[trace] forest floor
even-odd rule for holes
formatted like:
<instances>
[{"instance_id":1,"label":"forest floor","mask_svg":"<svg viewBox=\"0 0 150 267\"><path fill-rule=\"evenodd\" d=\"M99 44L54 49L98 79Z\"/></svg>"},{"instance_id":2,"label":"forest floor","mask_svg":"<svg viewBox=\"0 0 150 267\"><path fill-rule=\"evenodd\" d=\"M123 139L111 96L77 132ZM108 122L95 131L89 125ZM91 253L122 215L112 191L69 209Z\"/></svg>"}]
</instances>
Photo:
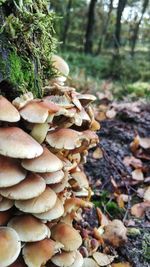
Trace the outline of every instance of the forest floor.
<instances>
[{"instance_id":1,"label":"forest floor","mask_svg":"<svg viewBox=\"0 0 150 267\"><path fill-rule=\"evenodd\" d=\"M96 206L91 210L85 212L84 216L89 227L100 227L100 221L97 215L97 207L106 215L109 220L118 219L122 221L127 228L128 241L119 246L114 248L118 256L115 262L126 262L130 265L115 265L119 266L148 267L150 263L150 177L150 106L144 102L120 103L115 103L104 98L98 101L97 106L95 110L96 118L100 121L101 127L98 133L100 141L97 148L93 148L90 152L85 165L85 170L90 182L91 187L94 193L91 199Z\"/></svg>"}]
</instances>

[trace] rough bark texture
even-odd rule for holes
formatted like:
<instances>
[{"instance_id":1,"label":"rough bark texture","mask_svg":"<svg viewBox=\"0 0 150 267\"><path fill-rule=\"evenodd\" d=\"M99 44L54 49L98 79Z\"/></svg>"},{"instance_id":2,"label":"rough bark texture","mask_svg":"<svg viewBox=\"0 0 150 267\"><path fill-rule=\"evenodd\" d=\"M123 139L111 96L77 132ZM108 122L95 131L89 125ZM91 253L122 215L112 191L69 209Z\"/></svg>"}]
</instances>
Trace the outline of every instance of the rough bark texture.
<instances>
[{"instance_id":1,"label":"rough bark texture","mask_svg":"<svg viewBox=\"0 0 150 267\"><path fill-rule=\"evenodd\" d=\"M85 44L84 49L85 53L92 53L93 39L93 32L95 20L95 8L97 0L91 0L89 5L88 18L86 33L85 38Z\"/></svg>"},{"instance_id":2,"label":"rough bark texture","mask_svg":"<svg viewBox=\"0 0 150 267\"><path fill-rule=\"evenodd\" d=\"M127 2L127 0L119 0L117 10L116 24L115 29L114 44L116 49L118 49L120 45L121 41L120 39L121 29L121 19L123 11Z\"/></svg>"}]
</instances>

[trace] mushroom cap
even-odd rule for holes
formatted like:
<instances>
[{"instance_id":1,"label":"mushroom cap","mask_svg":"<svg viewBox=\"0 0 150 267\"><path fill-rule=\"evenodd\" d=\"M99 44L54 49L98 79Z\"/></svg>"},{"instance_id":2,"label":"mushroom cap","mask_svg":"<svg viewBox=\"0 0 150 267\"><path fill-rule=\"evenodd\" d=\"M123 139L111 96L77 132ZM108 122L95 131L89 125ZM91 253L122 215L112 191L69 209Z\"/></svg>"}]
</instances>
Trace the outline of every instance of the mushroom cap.
<instances>
[{"instance_id":1,"label":"mushroom cap","mask_svg":"<svg viewBox=\"0 0 150 267\"><path fill-rule=\"evenodd\" d=\"M6 98L1 95L0 96L0 121L15 122L19 121L20 119L20 115L18 111Z\"/></svg>"},{"instance_id":2,"label":"mushroom cap","mask_svg":"<svg viewBox=\"0 0 150 267\"><path fill-rule=\"evenodd\" d=\"M52 55L52 59L51 57L53 67L56 69L62 74L66 76L68 76L69 72L69 67L65 60L59 56L57 55Z\"/></svg>"},{"instance_id":3,"label":"mushroom cap","mask_svg":"<svg viewBox=\"0 0 150 267\"><path fill-rule=\"evenodd\" d=\"M73 251L69 252L62 252L55 255L51 258L52 263L53 263L58 266L61 267L70 267L74 262L76 258L76 251Z\"/></svg>"},{"instance_id":4,"label":"mushroom cap","mask_svg":"<svg viewBox=\"0 0 150 267\"><path fill-rule=\"evenodd\" d=\"M56 203L57 197L56 193L51 189L48 187L47 187L44 192L40 195L38 197L27 200L21 200L15 201L15 206L20 210L24 212L33 213L41 213L45 212L54 207L55 203Z\"/></svg>"},{"instance_id":5,"label":"mushroom cap","mask_svg":"<svg viewBox=\"0 0 150 267\"><path fill-rule=\"evenodd\" d=\"M14 202L11 200L6 198L2 198L2 200L0 200L0 211L4 211L8 210L13 206Z\"/></svg>"},{"instance_id":6,"label":"mushroom cap","mask_svg":"<svg viewBox=\"0 0 150 267\"><path fill-rule=\"evenodd\" d=\"M26 179L22 181L18 184L10 187L0 189L0 193L1 195L10 199L18 200L22 200L31 199L36 197L40 195L45 189L46 185L44 179L38 175L34 173L29 173L26 178Z\"/></svg>"},{"instance_id":7,"label":"mushroom cap","mask_svg":"<svg viewBox=\"0 0 150 267\"><path fill-rule=\"evenodd\" d=\"M27 243L24 247L22 251L24 260L27 265L27 266L32 267L40 267L44 265L47 261L51 259L51 258L55 253L55 243L53 240L49 239L44 239L44 240L32 243Z\"/></svg>"},{"instance_id":8,"label":"mushroom cap","mask_svg":"<svg viewBox=\"0 0 150 267\"><path fill-rule=\"evenodd\" d=\"M17 258L19 255L21 249L21 245L18 234L17 233L14 229L7 227L0 227L0 266L2 267L6 267L13 263Z\"/></svg>"},{"instance_id":9,"label":"mushroom cap","mask_svg":"<svg viewBox=\"0 0 150 267\"><path fill-rule=\"evenodd\" d=\"M46 138L46 140L50 146L55 148L58 149L65 149L70 150L75 149L75 148L80 146L83 136L81 132L78 132L74 130L70 129L63 128L61 129L57 129L53 131L49 132Z\"/></svg>"},{"instance_id":10,"label":"mushroom cap","mask_svg":"<svg viewBox=\"0 0 150 267\"><path fill-rule=\"evenodd\" d=\"M78 251L76 251L76 255L74 263L71 265L69 266L72 267L82 267L83 263L83 258L82 254Z\"/></svg>"},{"instance_id":11,"label":"mushroom cap","mask_svg":"<svg viewBox=\"0 0 150 267\"><path fill-rule=\"evenodd\" d=\"M45 139L50 126L49 125L48 123L40 123L42 124L37 123L39 124L34 124L34 125L31 132L30 133L30 134L37 142L41 144L43 143Z\"/></svg>"},{"instance_id":12,"label":"mushroom cap","mask_svg":"<svg viewBox=\"0 0 150 267\"><path fill-rule=\"evenodd\" d=\"M83 263L82 267L99 267L99 265L91 258L85 258L83 259Z\"/></svg>"},{"instance_id":13,"label":"mushroom cap","mask_svg":"<svg viewBox=\"0 0 150 267\"><path fill-rule=\"evenodd\" d=\"M50 102L34 101L30 101L29 103L20 110L20 114L23 119L29 122L34 123L45 123L48 117L49 113L54 114L52 113L56 113L59 109L59 107L54 103Z\"/></svg>"},{"instance_id":14,"label":"mushroom cap","mask_svg":"<svg viewBox=\"0 0 150 267\"><path fill-rule=\"evenodd\" d=\"M65 172L65 176L63 178L59 183L51 184L50 187L57 193L63 192L62 191L66 188L64 187L68 187L69 186L68 181L68 172Z\"/></svg>"},{"instance_id":15,"label":"mushroom cap","mask_svg":"<svg viewBox=\"0 0 150 267\"><path fill-rule=\"evenodd\" d=\"M64 211L64 209L62 201L61 202L59 198L57 198L57 200L53 208L47 211L47 212L36 214L32 214L36 217L42 220L50 221L56 219L57 219L63 215Z\"/></svg>"},{"instance_id":16,"label":"mushroom cap","mask_svg":"<svg viewBox=\"0 0 150 267\"><path fill-rule=\"evenodd\" d=\"M17 127L7 127L5 128L0 128L0 154L11 157L16 158L32 158L40 156L43 152L43 149L41 145L34 140L31 136L26 133L21 129Z\"/></svg>"},{"instance_id":17,"label":"mushroom cap","mask_svg":"<svg viewBox=\"0 0 150 267\"><path fill-rule=\"evenodd\" d=\"M94 205L90 202L84 200L80 198L74 197L73 197L66 199L64 206L65 212L66 213L71 213L72 211L76 211L77 209L81 207L84 208L92 208L93 206Z\"/></svg>"},{"instance_id":18,"label":"mushroom cap","mask_svg":"<svg viewBox=\"0 0 150 267\"><path fill-rule=\"evenodd\" d=\"M35 218L31 215L20 215L22 216L18 216L14 217L9 221L8 226L12 228L18 233L19 237L22 242L33 242L42 240L48 237L50 237L50 231L48 227L43 223L39 220Z\"/></svg>"},{"instance_id":19,"label":"mushroom cap","mask_svg":"<svg viewBox=\"0 0 150 267\"><path fill-rule=\"evenodd\" d=\"M70 99L64 95L52 95L44 97L44 100L53 102L54 103L61 107L66 108L70 108L74 106Z\"/></svg>"},{"instance_id":20,"label":"mushroom cap","mask_svg":"<svg viewBox=\"0 0 150 267\"><path fill-rule=\"evenodd\" d=\"M76 172L71 173L72 178L77 181L78 186L81 188L89 188L89 185L88 180L84 172L80 171L76 171Z\"/></svg>"},{"instance_id":21,"label":"mushroom cap","mask_svg":"<svg viewBox=\"0 0 150 267\"><path fill-rule=\"evenodd\" d=\"M44 179L47 185L48 184L53 184L61 182L64 176L64 172L61 170L55 172L51 172L43 173L41 175L43 179L44 177Z\"/></svg>"},{"instance_id":22,"label":"mushroom cap","mask_svg":"<svg viewBox=\"0 0 150 267\"><path fill-rule=\"evenodd\" d=\"M85 106L89 104L91 102L95 101L96 99L97 98L93 95L89 94L77 94L76 96L79 101L80 101L83 106Z\"/></svg>"},{"instance_id":23,"label":"mushroom cap","mask_svg":"<svg viewBox=\"0 0 150 267\"><path fill-rule=\"evenodd\" d=\"M18 160L6 157L0 155L0 187L7 187L12 186L17 184L23 180L25 179L26 175L26 170L23 169L20 164Z\"/></svg>"},{"instance_id":24,"label":"mushroom cap","mask_svg":"<svg viewBox=\"0 0 150 267\"><path fill-rule=\"evenodd\" d=\"M66 251L73 251L78 249L82 243L82 239L80 235L77 230L76 230L71 226L67 224L63 223L58 223L58 224L52 227L51 230L52 237L54 240L59 242L63 244L64 246L63 250L64 249Z\"/></svg>"},{"instance_id":25,"label":"mushroom cap","mask_svg":"<svg viewBox=\"0 0 150 267\"><path fill-rule=\"evenodd\" d=\"M54 172L62 169L63 165L62 161L56 156L52 153L45 147L43 149L43 154L40 156L36 158L32 159L26 159L21 162L23 163L21 163L24 168L30 171L37 172L41 172L39 173L46 172Z\"/></svg>"}]
</instances>

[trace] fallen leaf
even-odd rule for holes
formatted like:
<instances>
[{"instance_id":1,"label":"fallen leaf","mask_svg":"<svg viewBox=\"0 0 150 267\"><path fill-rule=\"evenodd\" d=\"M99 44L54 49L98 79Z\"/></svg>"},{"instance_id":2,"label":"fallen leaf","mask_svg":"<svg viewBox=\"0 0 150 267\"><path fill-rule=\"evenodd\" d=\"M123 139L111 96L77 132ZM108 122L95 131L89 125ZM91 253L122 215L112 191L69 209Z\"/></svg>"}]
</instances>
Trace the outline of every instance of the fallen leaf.
<instances>
[{"instance_id":1,"label":"fallen leaf","mask_svg":"<svg viewBox=\"0 0 150 267\"><path fill-rule=\"evenodd\" d=\"M123 162L126 166L130 166L130 165L136 169L138 168L142 168L142 161L141 160L136 158L133 156L126 156L123 161Z\"/></svg>"},{"instance_id":2,"label":"fallen leaf","mask_svg":"<svg viewBox=\"0 0 150 267\"><path fill-rule=\"evenodd\" d=\"M132 142L131 141L130 147L132 152L134 152L138 149L139 145L139 137L137 134Z\"/></svg>"},{"instance_id":3,"label":"fallen leaf","mask_svg":"<svg viewBox=\"0 0 150 267\"><path fill-rule=\"evenodd\" d=\"M132 179L138 181L143 181L144 180L144 176L142 171L140 170L142 169L134 169L136 170L132 171Z\"/></svg>"},{"instance_id":4,"label":"fallen leaf","mask_svg":"<svg viewBox=\"0 0 150 267\"><path fill-rule=\"evenodd\" d=\"M144 201L149 201L150 203L150 185L146 190L143 197L144 197Z\"/></svg>"},{"instance_id":5,"label":"fallen leaf","mask_svg":"<svg viewBox=\"0 0 150 267\"><path fill-rule=\"evenodd\" d=\"M139 218L143 217L147 208L150 207L150 201L147 201L139 203L133 205L131 208L131 214L137 217L138 218Z\"/></svg>"},{"instance_id":6,"label":"fallen leaf","mask_svg":"<svg viewBox=\"0 0 150 267\"><path fill-rule=\"evenodd\" d=\"M94 160L95 159L99 159L103 158L103 154L102 150L98 147L94 150L93 155Z\"/></svg>"},{"instance_id":7,"label":"fallen leaf","mask_svg":"<svg viewBox=\"0 0 150 267\"><path fill-rule=\"evenodd\" d=\"M101 111L102 112L98 112L96 115L96 120L101 121L105 120L106 119L106 115L105 112Z\"/></svg>"},{"instance_id":8,"label":"fallen leaf","mask_svg":"<svg viewBox=\"0 0 150 267\"><path fill-rule=\"evenodd\" d=\"M93 257L95 260L99 265L100 266L104 266L108 265L114 261L115 256L109 255L99 252L95 252L93 255Z\"/></svg>"},{"instance_id":9,"label":"fallen leaf","mask_svg":"<svg viewBox=\"0 0 150 267\"><path fill-rule=\"evenodd\" d=\"M143 138L139 137L139 143L142 148L146 149L150 148L150 138Z\"/></svg>"},{"instance_id":10,"label":"fallen leaf","mask_svg":"<svg viewBox=\"0 0 150 267\"><path fill-rule=\"evenodd\" d=\"M115 267L131 267L130 263L126 262L121 262L123 263L114 263L110 266Z\"/></svg>"},{"instance_id":11,"label":"fallen leaf","mask_svg":"<svg viewBox=\"0 0 150 267\"><path fill-rule=\"evenodd\" d=\"M104 227L104 234L102 236L105 242L114 246L114 247L118 247L123 244L123 243L127 241L127 229L124 225L122 221L120 220L114 219L116 220L110 221L108 225Z\"/></svg>"},{"instance_id":12,"label":"fallen leaf","mask_svg":"<svg viewBox=\"0 0 150 267\"><path fill-rule=\"evenodd\" d=\"M97 207L96 209L98 218L98 220L101 226L105 226L108 225L109 221L107 217L106 218L105 214L102 213L101 209Z\"/></svg>"},{"instance_id":13,"label":"fallen leaf","mask_svg":"<svg viewBox=\"0 0 150 267\"><path fill-rule=\"evenodd\" d=\"M106 112L106 116L108 119L112 119L115 118L115 117L117 113L114 108L112 108Z\"/></svg>"}]
</instances>

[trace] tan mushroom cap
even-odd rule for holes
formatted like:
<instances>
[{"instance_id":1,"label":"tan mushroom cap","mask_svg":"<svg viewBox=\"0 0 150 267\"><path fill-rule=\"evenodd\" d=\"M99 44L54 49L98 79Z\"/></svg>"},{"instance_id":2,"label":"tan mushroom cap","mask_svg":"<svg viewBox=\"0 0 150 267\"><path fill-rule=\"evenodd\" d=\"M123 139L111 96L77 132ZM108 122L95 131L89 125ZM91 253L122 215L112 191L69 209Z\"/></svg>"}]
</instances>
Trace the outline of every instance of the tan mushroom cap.
<instances>
[{"instance_id":1,"label":"tan mushroom cap","mask_svg":"<svg viewBox=\"0 0 150 267\"><path fill-rule=\"evenodd\" d=\"M76 255L74 263L68 267L82 267L83 263L83 257L79 251L76 251Z\"/></svg>"},{"instance_id":2,"label":"tan mushroom cap","mask_svg":"<svg viewBox=\"0 0 150 267\"><path fill-rule=\"evenodd\" d=\"M71 251L73 252L62 252L55 255L51 258L52 263L53 263L58 266L61 267L67 267L71 266L74 262L76 258L76 251Z\"/></svg>"},{"instance_id":3,"label":"tan mushroom cap","mask_svg":"<svg viewBox=\"0 0 150 267\"><path fill-rule=\"evenodd\" d=\"M45 212L54 207L55 203L56 203L57 197L56 193L51 189L47 187L43 193L39 196L38 197L27 200L21 200L15 201L15 206L20 210L24 212L33 213L41 213Z\"/></svg>"},{"instance_id":4,"label":"tan mushroom cap","mask_svg":"<svg viewBox=\"0 0 150 267\"><path fill-rule=\"evenodd\" d=\"M57 55L52 55L52 59L51 57L53 67L59 71L60 73L66 76L68 76L69 72L69 67L67 63L64 59Z\"/></svg>"},{"instance_id":5,"label":"tan mushroom cap","mask_svg":"<svg viewBox=\"0 0 150 267\"><path fill-rule=\"evenodd\" d=\"M46 101L49 101L54 103L61 107L66 108L71 108L75 105L73 105L70 98L65 96L66 95L52 95L44 97L45 102Z\"/></svg>"},{"instance_id":6,"label":"tan mushroom cap","mask_svg":"<svg viewBox=\"0 0 150 267\"><path fill-rule=\"evenodd\" d=\"M73 251L78 249L82 243L82 239L80 235L77 230L76 230L71 226L67 224L63 223L58 223L56 226L52 227L51 231L52 237L54 240L59 242L63 244L64 246L63 250L64 249L66 251Z\"/></svg>"},{"instance_id":7,"label":"tan mushroom cap","mask_svg":"<svg viewBox=\"0 0 150 267\"><path fill-rule=\"evenodd\" d=\"M19 237L22 242L33 242L42 240L48 237L49 239L50 235L50 231L48 227L43 223L39 220L35 218L31 215L20 215L22 216L18 216L14 217L9 221L8 226L12 228L18 233Z\"/></svg>"},{"instance_id":8,"label":"tan mushroom cap","mask_svg":"<svg viewBox=\"0 0 150 267\"><path fill-rule=\"evenodd\" d=\"M43 149L43 154L40 156L36 158L32 159L26 159L21 162L23 163L21 163L24 168L30 171L43 173L48 172L54 172L62 169L63 165L62 161L56 156L52 153L45 147Z\"/></svg>"},{"instance_id":9,"label":"tan mushroom cap","mask_svg":"<svg viewBox=\"0 0 150 267\"><path fill-rule=\"evenodd\" d=\"M57 193L63 192L62 191L66 188L64 187L69 187L70 186L68 182L68 172L65 172L65 176L63 178L59 183L51 184L50 187Z\"/></svg>"},{"instance_id":10,"label":"tan mushroom cap","mask_svg":"<svg viewBox=\"0 0 150 267\"><path fill-rule=\"evenodd\" d=\"M79 198L73 197L66 199L64 206L65 212L66 213L71 213L72 211L76 211L79 207L86 208L92 208L93 206L93 204L92 203Z\"/></svg>"},{"instance_id":11,"label":"tan mushroom cap","mask_svg":"<svg viewBox=\"0 0 150 267\"><path fill-rule=\"evenodd\" d=\"M10 209L13 205L14 204L13 200L8 199L6 198L2 198L2 200L0 200L0 213L2 211L6 211Z\"/></svg>"},{"instance_id":12,"label":"tan mushroom cap","mask_svg":"<svg viewBox=\"0 0 150 267\"><path fill-rule=\"evenodd\" d=\"M83 136L81 132L78 132L74 130L70 129L63 128L61 129L57 129L53 131L49 132L46 138L46 140L50 146L59 149L65 149L70 150L75 149L75 148L80 146Z\"/></svg>"},{"instance_id":13,"label":"tan mushroom cap","mask_svg":"<svg viewBox=\"0 0 150 267\"><path fill-rule=\"evenodd\" d=\"M63 215L64 213L64 209L62 201L61 202L59 198L58 197L54 207L46 212L37 214L32 214L36 217L40 219L45 221L49 221L57 219Z\"/></svg>"},{"instance_id":14,"label":"tan mushroom cap","mask_svg":"<svg viewBox=\"0 0 150 267\"><path fill-rule=\"evenodd\" d=\"M38 175L34 173L29 173L26 178L26 179L22 181L18 184L10 187L0 189L0 193L1 195L10 199L19 200L24 200L34 198L38 196L43 192L44 192L46 185L44 179Z\"/></svg>"},{"instance_id":15,"label":"tan mushroom cap","mask_svg":"<svg viewBox=\"0 0 150 267\"><path fill-rule=\"evenodd\" d=\"M8 127L4 128L0 128L0 154L11 157L16 158L33 158L39 156L43 153L43 149L39 143L38 143L30 136L21 129L16 127Z\"/></svg>"},{"instance_id":16,"label":"tan mushroom cap","mask_svg":"<svg viewBox=\"0 0 150 267\"><path fill-rule=\"evenodd\" d=\"M45 139L50 126L49 125L48 123L42 123L40 124L34 124L34 125L31 132L30 133L30 134L37 142L41 144L43 143Z\"/></svg>"},{"instance_id":17,"label":"tan mushroom cap","mask_svg":"<svg viewBox=\"0 0 150 267\"><path fill-rule=\"evenodd\" d=\"M54 172L41 173L42 179L43 177L47 185L48 184L53 184L61 182L64 176L64 172L61 170Z\"/></svg>"},{"instance_id":18,"label":"tan mushroom cap","mask_svg":"<svg viewBox=\"0 0 150 267\"><path fill-rule=\"evenodd\" d=\"M2 267L6 267L13 263L17 258L19 255L21 248L21 244L19 238L19 237L16 231L11 228L7 227L0 227L0 266Z\"/></svg>"},{"instance_id":19,"label":"tan mushroom cap","mask_svg":"<svg viewBox=\"0 0 150 267\"><path fill-rule=\"evenodd\" d=\"M15 122L19 121L20 119L20 115L18 111L6 98L1 95L0 96L0 121Z\"/></svg>"},{"instance_id":20,"label":"tan mushroom cap","mask_svg":"<svg viewBox=\"0 0 150 267\"><path fill-rule=\"evenodd\" d=\"M22 251L24 260L28 267L40 267L45 264L46 264L47 261L51 259L51 258L55 253L55 243L53 240L49 239L44 239L44 240L32 243L29 243L25 245Z\"/></svg>"},{"instance_id":21,"label":"tan mushroom cap","mask_svg":"<svg viewBox=\"0 0 150 267\"><path fill-rule=\"evenodd\" d=\"M12 210L6 210L8 211L4 211L0 212L0 226L5 226L8 222L12 215Z\"/></svg>"},{"instance_id":22,"label":"tan mushroom cap","mask_svg":"<svg viewBox=\"0 0 150 267\"><path fill-rule=\"evenodd\" d=\"M82 267L99 267L99 265L91 258L85 258L83 259L83 263Z\"/></svg>"},{"instance_id":23,"label":"tan mushroom cap","mask_svg":"<svg viewBox=\"0 0 150 267\"><path fill-rule=\"evenodd\" d=\"M79 101L80 99L81 104L84 106L88 105L89 103L95 101L96 99L97 98L93 95L89 94L77 94L77 96L76 96Z\"/></svg>"},{"instance_id":24,"label":"tan mushroom cap","mask_svg":"<svg viewBox=\"0 0 150 267\"><path fill-rule=\"evenodd\" d=\"M88 180L84 172L80 171L75 171L77 172L73 172L71 175L73 179L77 181L78 186L81 188L89 188L89 185Z\"/></svg>"},{"instance_id":25,"label":"tan mushroom cap","mask_svg":"<svg viewBox=\"0 0 150 267\"><path fill-rule=\"evenodd\" d=\"M44 101L30 101L29 103L20 110L20 114L23 119L29 122L34 123L45 123L48 117L49 113L51 114L56 113L59 109L59 105L58 107L55 103Z\"/></svg>"},{"instance_id":26,"label":"tan mushroom cap","mask_svg":"<svg viewBox=\"0 0 150 267\"><path fill-rule=\"evenodd\" d=\"M12 186L17 184L23 180L25 179L26 175L26 170L23 169L20 164L18 160L6 157L0 155L0 187L7 187Z\"/></svg>"}]
</instances>

